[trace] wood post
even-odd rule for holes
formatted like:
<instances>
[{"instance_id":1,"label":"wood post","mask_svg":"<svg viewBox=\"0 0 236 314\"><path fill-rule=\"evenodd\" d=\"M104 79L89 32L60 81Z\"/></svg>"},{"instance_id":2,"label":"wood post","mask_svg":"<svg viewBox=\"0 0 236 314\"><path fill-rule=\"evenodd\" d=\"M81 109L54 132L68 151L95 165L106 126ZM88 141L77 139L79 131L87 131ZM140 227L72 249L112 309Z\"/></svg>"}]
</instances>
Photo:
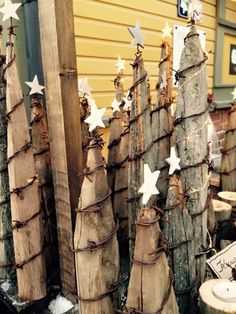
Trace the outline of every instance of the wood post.
<instances>
[{"instance_id":1,"label":"wood post","mask_svg":"<svg viewBox=\"0 0 236 314\"><path fill-rule=\"evenodd\" d=\"M9 43L7 47L6 70L6 76L7 86L6 90L7 108L7 113L5 117L8 119L8 161L9 181L11 204L11 215L13 227L13 238L17 273L18 291L18 296L25 300L35 300L43 298L46 294L45 269L44 264L41 228L42 224L39 202L37 177L36 177L33 154L28 125L24 104L24 100L19 80L14 53L12 38L14 29L10 27Z\"/></svg>"},{"instance_id":2,"label":"wood post","mask_svg":"<svg viewBox=\"0 0 236 314\"><path fill-rule=\"evenodd\" d=\"M87 153L88 153L86 148L89 144L89 139L90 135L89 130L89 126L85 121L84 123L85 119L89 116L89 105L88 100L84 95L83 97L79 97L80 109L81 125L82 143L83 161L83 169L87 168L86 167L87 161Z\"/></svg>"},{"instance_id":3,"label":"wood post","mask_svg":"<svg viewBox=\"0 0 236 314\"><path fill-rule=\"evenodd\" d=\"M232 191L236 192L236 182L235 178L236 170L236 103L235 101L229 113L229 119L227 129L225 133L225 137L222 151L221 174L220 180L221 184L221 190L226 191Z\"/></svg>"},{"instance_id":4,"label":"wood post","mask_svg":"<svg viewBox=\"0 0 236 314\"><path fill-rule=\"evenodd\" d=\"M104 168L104 163L101 152L100 141L101 139L98 137L90 142L87 163L87 173L84 173L84 180L82 185L78 208L74 238L74 248L76 264L76 272L80 310L80 314L108 314L115 313L116 305L112 303L111 294L112 296L112 286L117 281L119 273L119 259L118 244L116 236L117 226L114 221L109 189Z\"/></svg>"},{"instance_id":5,"label":"wood post","mask_svg":"<svg viewBox=\"0 0 236 314\"><path fill-rule=\"evenodd\" d=\"M54 194L51 165L51 161L50 146L48 134L48 127L46 113L43 107L42 101L37 94L32 97L31 108L32 108L31 115L32 139L32 145L34 157L36 171L39 183L39 187L40 207L42 212L43 224L43 239L45 247L45 256L47 276L48 280L53 274L53 270L58 272L59 265L58 246L56 224L56 218Z\"/></svg>"},{"instance_id":6,"label":"wood post","mask_svg":"<svg viewBox=\"0 0 236 314\"><path fill-rule=\"evenodd\" d=\"M11 217L10 203L9 190L9 183L7 163L7 127L6 122L4 116L6 113L6 86L4 78L0 82L0 144L0 279L6 279L9 275L9 271L13 263L14 258L12 238ZM5 56L0 55L0 77L2 77L5 64Z\"/></svg>"},{"instance_id":7,"label":"wood post","mask_svg":"<svg viewBox=\"0 0 236 314\"><path fill-rule=\"evenodd\" d=\"M137 221L137 228L133 263L128 291L128 295L126 305L127 310L123 313L160 313L167 314L171 313L175 314L179 313L172 284L173 282L173 275L169 269L166 257L164 252L167 248L166 243L161 232L160 232L158 220L160 219L160 213L156 213L155 209L149 208L144 208L139 210Z\"/></svg>"},{"instance_id":8,"label":"wood post","mask_svg":"<svg viewBox=\"0 0 236 314\"><path fill-rule=\"evenodd\" d=\"M176 117L174 123L176 134L178 155L181 159L180 163L181 169L181 180L184 190L189 197L186 200L186 206L188 213L192 216L195 242L195 252L197 268L197 275L199 280L199 284L204 280L205 274L205 262L206 258L205 254L199 254L206 248L207 218L208 174L207 128L208 120L207 86L206 63L207 58L201 47L198 31L193 25L185 39L185 46L182 52L180 63L180 68L178 74L179 81Z\"/></svg>"},{"instance_id":9,"label":"wood post","mask_svg":"<svg viewBox=\"0 0 236 314\"><path fill-rule=\"evenodd\" d=\"M80 182L77 174L82 172L83 165L80 117L80 107L78 103L78 93L76 59L74 33L73 0L53 0L51 1L45 0L38 1L41 42L42 61L45 83L45 88L49 134L51 146L52 167L55 197L59 248L62 291L72 299L71 292L76 291L74 254L69 248L73 242L73 232L75 220L75 214L74 210L77 206L80 189Z\"/></svg>"}]
</instances>

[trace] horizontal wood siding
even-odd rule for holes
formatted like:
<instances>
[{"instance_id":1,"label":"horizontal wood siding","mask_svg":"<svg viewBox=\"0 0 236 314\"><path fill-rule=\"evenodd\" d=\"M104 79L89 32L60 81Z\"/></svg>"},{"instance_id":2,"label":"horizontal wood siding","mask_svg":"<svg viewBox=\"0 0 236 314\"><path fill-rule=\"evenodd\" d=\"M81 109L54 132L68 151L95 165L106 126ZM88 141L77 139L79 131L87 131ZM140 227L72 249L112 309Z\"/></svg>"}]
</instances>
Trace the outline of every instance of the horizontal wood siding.
<instances>
[{"instance_id":1,"label":"horizontal wood siding","mask_svg":"<svg viewBox=\"0 0 236 314\"><path fill-rule=\"evenodd\" d=\"M230 22L235 23L236 23L236 2L234 2L230 0L226 0L226 6L225 19Z\"/></svg>"}]
</instances>

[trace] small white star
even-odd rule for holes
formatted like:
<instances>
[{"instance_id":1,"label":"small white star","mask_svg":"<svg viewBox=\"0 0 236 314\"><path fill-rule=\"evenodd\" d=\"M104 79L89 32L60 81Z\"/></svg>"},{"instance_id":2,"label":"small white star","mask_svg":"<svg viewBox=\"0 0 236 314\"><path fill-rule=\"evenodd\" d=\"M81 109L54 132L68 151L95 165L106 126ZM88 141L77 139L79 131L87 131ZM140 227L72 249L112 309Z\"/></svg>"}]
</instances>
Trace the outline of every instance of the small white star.
<instances>
[{"instance_id":1,"label":"small white star","mask_svg":"<svg viewBox=\"0 0 236 314\"><path fill-rule=\"evenodd\" d=\"M27 84L31 89L29 95L38 94L44 95L43 94L42 89L46 88L45 87L39 84L37 75L35 75L33 81L31 82L25 82L25 84Z\"/></svg>"},{"instance_id":2,"label":"small white star","mask_svg":"<svg viewBox=\"0 0 236 314\"><path fill-rule=\"evenodd\" d=\"M160 174L160 171L155 171L152 173L150 169L148 164L144 164L144 182L138 192L143 194L142 198L142 202L145 206L146 205L150 197L153 195L159 194L159 192L157 188L156 187L156 183Z\"/></svg>"},{"instance_id":3,"label":"small white star","mask_svg":"<svg viewBox=\"0 0 236 314\"><path fill-rule=\"evenodd\" d=\"M114 98L114 99L111 106L112 108L113 113L116 111L120 111L119 105L120 107L121 102L118 102L116 98Z\"/></svg>"},{"instance_id":4,"label":"small white star","mask_svg":"<svg viewBox=\"0 0 236 314\"><path fill-rule=\"evenodd\" d=\"M131 108L132 99L129 99L129 96L130 92L128 89L126 96L123 100L124 100L125 104L123 107L124 112L126 110L130 110Z\"/></svg>"},{"instance_id":5,"label":"small white star","mask_svg":"<svg viewBox=\"0 0 236 314\"><path fill-rule=\"evenodd\" d=\"M167 84L167 81L166 72L165 70L161 76L161 82L160 87L161 89L166 88Z\"/></svg>"},{"instance_id":6,"label":"small white star","mask_svg":"<svg viewBox=\"0 0 236 314\"><path fill-rule=\"evenodd\" d=\"M128 29L130 33L133 38L131 42L131 44L132 46L139 45L143 47L144 47L144 37L142 33L141 34L140 23L141 22L137 21L135 27L128 27Z\"/></svg>"},{"instance_id":7,"label":"small white star","mask_svg":"<svg viewBox=\"0 0 236 314\"><path fill-rule=\"evenodd\" d=\"M199 0L192 0L189 7L189 14L193 19L196 22L200 22L202 18L202 5Z\"/></svg>"},{"instance_id":8,"label":"small white star","mask_svg":"<svg viewBox=\"0 0 236 314\"><path fill-rule=\"evenodd\" d=\"M13 18L17 20L19 20L19 18L17 14L16 15L16 11L21 5L21 3L12 3L11 0L5 0L5 3L3 7L1 9L0 7L0 12L3 13L3 20L1 21L4 21L12 17Z\"/></svg>"},{"instance_id":9,"label":"small white star","mask_svg":"<svg viewBox=\"0 0 236 314\"><path fill-rule=\"evenodd\" d=\"M92 90L90 86L88 84L88 79L86 78L82 78L84 79L78 79L78 88L79 94L80 94L84 95L85 94L89 96L91 96L91 92Z\"/></svg>"},{"instance_id":10,"label":"small white star","mask_svg":"<svg viewBox=\"0 0 236 314\"><path fill-rule=\"evenodd\" d=\"M172 27L169 27L169 26L168 22L165 23L165 27L162 31L162 37L163 39L167 37L171 37L170 38L172 37L171 31L172 33Z\"/></svg>"},{"instance_id":11,"label":"small white star","mask_svg":"<svg viewBox=\"0 0 236 314\"><path fill-rule=\"evenodd\" d=\"M118 56L117 63L115 65L117 69L117 73L120 73L124 71L125 69L125 65L124 67L125 62L126 61L120 58L122 57Z\"/></svg>"},{"instance_id":12,"label":"small white star","mask_svg":"<svg viewBox=\"0 0 236 314\"><path fill-rule=\"evenodd\" d=\"M166 161L170 166L169 170L169 174L171 175L175 172L174 171L178 169L179 170L181 169L179 164L180 162L180 157L179 159L176 155L175 148L173 147L171 147L171 151L170 156L169 158L165 159Z\"/></svg>"},{"instance_id":13,"label":"small white star","mask_svg":"<svg viewBox=\"0 0 236 314\"><path fill-rule=\"evenodd\" d=\"M233 100L236 100L236 87L235 87L233 92L230 93L233 95Z\"/></svg>"},{"instance_id":14,"label":"small white star","mask_svg":"<svg viewBox=\"0 0 236 314\"><path fill-rule=\"evenodd\" d=\"M106 110L106 108L104 108L98 109L95 103L94 99L91 99L90 101L91 109L91 113L89 117L85 119L85 122L89 124L89 132L93 131L97 126L105 128L105 126L102 120L102 116L103 116Z\"/></svg>"}]
</instances>

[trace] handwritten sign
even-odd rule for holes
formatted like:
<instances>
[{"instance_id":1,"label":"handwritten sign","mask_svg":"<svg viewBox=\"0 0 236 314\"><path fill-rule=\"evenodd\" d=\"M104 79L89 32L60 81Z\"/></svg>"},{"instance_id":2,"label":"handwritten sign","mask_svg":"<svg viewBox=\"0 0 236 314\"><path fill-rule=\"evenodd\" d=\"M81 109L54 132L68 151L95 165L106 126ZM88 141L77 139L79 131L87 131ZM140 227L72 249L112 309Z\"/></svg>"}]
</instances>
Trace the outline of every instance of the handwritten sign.
<instances>
[{"instance_id":1,"label":"handwritten sign","mask_svg":"<svg viewBox=\"0 0 236 314\"><path fill-rule=\"evenodd\" d=\"M236 241L235 241L224 249L206 261L209 266L214 272L217 276L219 278L224 279L228 279L232 280L232 270L236 265Z\"/></svg>"}]
</instances>

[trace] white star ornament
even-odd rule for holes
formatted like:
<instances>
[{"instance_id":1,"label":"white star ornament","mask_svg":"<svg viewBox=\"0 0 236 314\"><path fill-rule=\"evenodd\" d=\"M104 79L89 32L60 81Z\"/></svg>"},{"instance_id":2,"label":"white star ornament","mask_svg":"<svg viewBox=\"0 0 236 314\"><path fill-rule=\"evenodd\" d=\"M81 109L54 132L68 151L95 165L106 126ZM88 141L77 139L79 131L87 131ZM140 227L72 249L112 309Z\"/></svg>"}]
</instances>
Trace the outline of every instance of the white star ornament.
<instances>
[{"instance_id":1,"label":"white star ornament","mask_svg":"<svg viewBox=\"0 0 236 314\"><path fill-rule=\"evenodd\" d=\"M39 84L37 75L35 75L33 81L29 82L25 82L25 84L27 84L31 89L29 95L38 94L44 95L42 91L45 87Z\"/></svg>"},{"instance_id":2,"label":"white star ornament","mask_svg":"<svg viewBox=\"0 0 236 314\"><path fill-rule=\"evenodd\" d=\"M171 151L170 156L169 158L165 159L166 161L170 166L169 170L169 174L171 175L173 174L175 170L179 170L181 169L179 164L180 162L180 157L179 159L176 155L175 148L173 147L171 147Z\"/></svg>"},{"instance_id":3,"label":"white star ornament","mask_svg":"<svg viewBox=\"0 0 236 314\"><path fill-rule=\"evenodd\" d=\"M5 0L5 2L4 6L0 8L0 12L3 13L3 22L8 19L11 18L15 18L13 19L19 20L19 18L17 14L16 15L16 11L21 5L21 3L12 3L11 0Z\"/></svg>"},{"instance_id":4,"label":"white star ornament","mask_svg":"<svg viewBox=\"0 0 236 314\"><path fill-rule=\"evenodd\" d=\"M88 84L88 79L86 78L82 78L84 79L78 79L78 89L79 93L83 94L81 95L87 94L85 95L91 96L91 92L92 90L90 86Z\"/></svg>"},{"instance_id":5,"label":"white star ornament","mask_svg":"<svg viewBox=\"0 0 236 314\"><path fill-rule=\"evenodd\" d=\"M130 110L131 108L132 99L129 99L129 97L130 91L128 90L125 98L124 99L125 105L123 107L124 112L126 110Z\"/></svg>"},{"instance_id":6,"label":"white star ornament","mask_svg":"<svg viewBox=\"0 0 236 314\"><path fill-rule=\"evenodd\" d=\"M120 111L119 105L120 107L121 102L118 102L116 98L114 98L114 99L111 106L112 108L113 113L116 111Z\"/></svg>"},{"instance_id":7,"label":"white star ornament","mask_svg":"<svg viewBox=\"0 0 236 314\"><path fill-rule=\"evenodd\" d=\"M162 37L163 39L167 37L173 38L172 37L172 33L171 35L172 29L172 27L169 27L169 25L167 21L165 24L165 27L162 31Z\"/></svg>"},{"instance_id":8,"label":"white star ornament","mask_svg":"<svg viewBox=\"0 0 236 314\"><path fill-rule=\"evenodd\" d=\"M117 69L117 73L120 73L125 70L125 65L124 67L125 62L126 61L120 58L122 57L118 56L117 63L115 65Z\"/></svg>"},{"instance_id":9,"label":"white star ornament","mask_svg":"<svg viewBox=\"0 0 236 314\"><path fill-rule=\"evenodd\" d=\"M156 187L156 183L160 174L160 171L155 171L152 173L150 169L148 164L144 164L144 182L138 192L143 194L142 198L142 202L145 206L146 205L150 197L153 195L159 194L159 192L157 188Z\"/></svg>"},{"instance_id":10,"label":"white star ornament","mask_svg":"<svg viewBox=\"0 0 236 314\"><path fill-rule=\"evenodd\" d=\"M144 37L142 33L141 34L140 23L141 22L137 21L135 27L128 27L128 29L130 33L133 38L131 42L131 44L132 46L139 45L142 47L144 47Z\"/></svg>"},{"instance_id":11,"label":"white star ornament","mask_svg":"<svg viewBox=\"0 0 236 314\"><path fill-rule=\"evenodd\" d=\"M88 125L89 123L89 132L93 131L97 126L105 128L105 126L102 120L102 116L103 116L106 110L106 108L104 108L98 109L96 105L94 100L92 98L90 102L91 108L91 113L89 117L85 119L85 121Z\"/></svg>"}]
</instances>

